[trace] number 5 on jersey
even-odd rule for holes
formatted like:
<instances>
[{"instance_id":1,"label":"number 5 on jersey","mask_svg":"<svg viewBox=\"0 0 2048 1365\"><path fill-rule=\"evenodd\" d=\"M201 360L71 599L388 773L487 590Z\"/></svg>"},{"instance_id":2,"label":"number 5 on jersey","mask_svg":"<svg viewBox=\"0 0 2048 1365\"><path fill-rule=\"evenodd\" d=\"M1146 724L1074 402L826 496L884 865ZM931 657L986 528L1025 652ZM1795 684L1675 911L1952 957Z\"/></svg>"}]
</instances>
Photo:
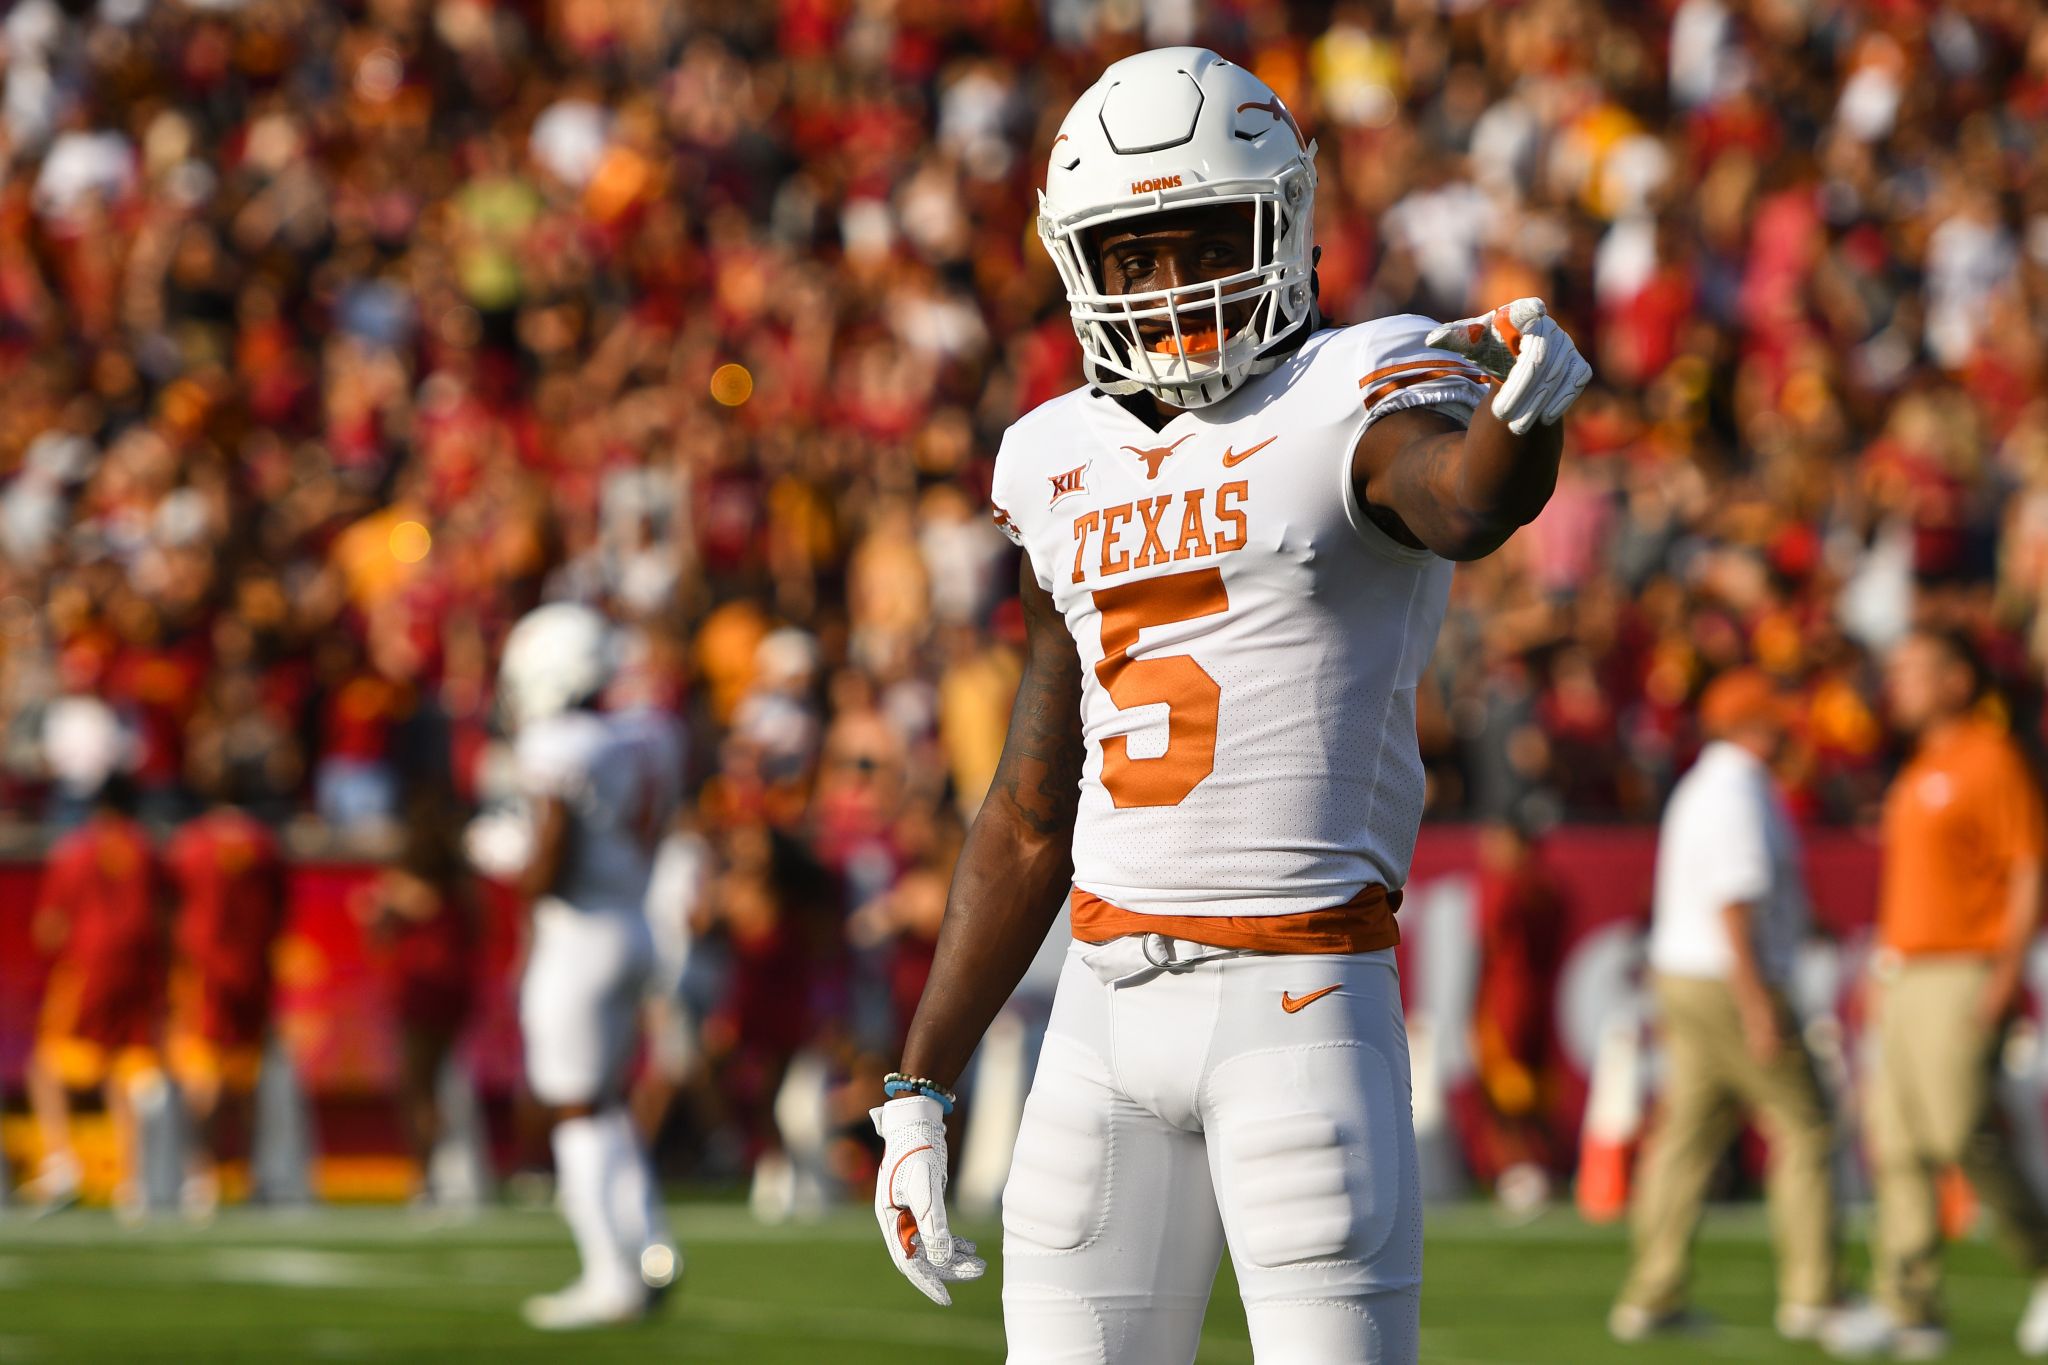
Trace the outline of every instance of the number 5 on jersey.
<instances>
[{"instance_id":1,"label":"number 5 on jersey","mask_svg":"<svg viewBox=\"0 0 2048 1365\"><path fill-rule=\"evenodd\" d=\"M1168 737L1165 752L1153 758L1131 758L1126 735L1111 736L1103 740L1102 782L1117 808L1175 806L1213 771L1220 695L1219 684L1195 660L1184 655L1134 660L1128 654L1144 628L1226 612L1230 602L1219 569L1210 568L1156 577L1097 590L1091 595L1100 616L1103 658L1094 671L1108 695L1119 709L1164 703L1168 708Z\"/></svg>"}]
</instances>

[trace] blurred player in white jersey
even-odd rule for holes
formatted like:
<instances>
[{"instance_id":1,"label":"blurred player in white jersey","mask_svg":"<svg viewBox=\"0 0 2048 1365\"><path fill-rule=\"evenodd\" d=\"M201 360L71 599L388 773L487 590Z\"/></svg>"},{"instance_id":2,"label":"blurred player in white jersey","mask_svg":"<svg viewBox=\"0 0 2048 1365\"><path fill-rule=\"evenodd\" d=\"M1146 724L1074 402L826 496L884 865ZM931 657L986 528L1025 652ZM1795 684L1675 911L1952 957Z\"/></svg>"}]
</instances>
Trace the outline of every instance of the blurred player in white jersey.
<instances>
[{"instance_id":1,"label":"blurred player in white jersey","mask_svg":"<svg viewBox=\"0 0 2048 1365\"><path fill-rule=\"evenodd\" d=\"M655 852L681 799L681 739L672 722L652 711L605 714L594 706L613 669L613 635L605 619L586 607L564 603L542 607L521 620L506 640L499 684L515 728L514 749L519 785L531 808L531 849L517 882L532 903L532 929L519 1000L529 1088L552 1113L559 1202L582 1259L582 1275L565 1290L528 1300L525 1316L537 1328L569 1329L637 1319L676 1276L680 1264L663 1219L647 1157L623 1100L641 998L655 959L644 912Z\"/></svg>"},{"instance_id":2,"label":"blurred player in white jersey","mask_svg":"<svg viewBox=\"0 0 2048 1365\"><path fill-rule=\"evenodd\" d=\"M1210 51L1176 47L1119 61L1079 100L1054 139L1038 229L1064 280L1090 383L1023 417L1004 438L992 485L997 521L1026 554L1019 585L1029 632L1027 659L999 771L958 862L932 975L875 1122L886 1143L875 1205L892 1260L934 1301L984 1266L947 1228L944 1198L948 1091L1072 890L1074 935L1005 1192L1005 1315L1011 1362L1191 1361L1219 1255L1229 1245L1260 1362L1413 1362L1417 1355L1421 1222L1393 921L1423 806L1413 700L1444 611L1453 561L1488 554L1543 507L1556 481L1563 417L1591 370L1535 298L1443 326L1410 315L1332 327L1318 315L1313 271L1314 149L1271 88Z\"/></svg>"}]
</instances>

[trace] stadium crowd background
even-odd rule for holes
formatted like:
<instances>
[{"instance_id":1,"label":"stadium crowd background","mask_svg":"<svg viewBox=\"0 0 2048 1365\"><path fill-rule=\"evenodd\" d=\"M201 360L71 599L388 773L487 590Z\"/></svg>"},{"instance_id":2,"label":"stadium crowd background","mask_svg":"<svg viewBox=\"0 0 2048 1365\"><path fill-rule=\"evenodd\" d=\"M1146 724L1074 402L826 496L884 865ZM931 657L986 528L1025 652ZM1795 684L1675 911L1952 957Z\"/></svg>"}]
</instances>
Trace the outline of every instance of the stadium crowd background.
<instances>
[{"instance_id":1,"label":"stadium crowd background","mask_svg":"<svg viewBox=\"0 0 2048 1365\"><path fill-rule=\"evenodd\" d=\"M1997 666L2021 733L2038 741L2048 573L2048 18L2020 0L1256 4L1151 0L790 0L761 6L636 0L21 0L0 23L0 810L15 822L69 825L107 771L130 769L146 818L171 824L225 793L298 833L372 849L425 793L485 805L505 788L490 664L509 624L548 597L601 603L635 639L625 690L686 714L693 744L691 823L716 859L699 918L733 945L705 1045L787 1049L836 1028L886 1056L916 999L955 849L994 768L1019 662L1013 552L988 520L984 492L1001 429L1079 377L1063 296L1030 226L1054 122L1106 62L1144 46L1197 40L1247 61L1320 141L1320 297L1339 322L1410 310L1448 318L1529 293L1544 296L1596 366L1551 508L1496 557L1463 569L1420 707L1432 818L1648 820L1697 745L1689 706L1715 671L1754 660L1802 696L1793 796L1810 819L1865 821L1898 754L1879 700L1876 654L1916 618L1967 627ZM761 982L812 981L802 1009Z\"/></svg>"}]
</instances>

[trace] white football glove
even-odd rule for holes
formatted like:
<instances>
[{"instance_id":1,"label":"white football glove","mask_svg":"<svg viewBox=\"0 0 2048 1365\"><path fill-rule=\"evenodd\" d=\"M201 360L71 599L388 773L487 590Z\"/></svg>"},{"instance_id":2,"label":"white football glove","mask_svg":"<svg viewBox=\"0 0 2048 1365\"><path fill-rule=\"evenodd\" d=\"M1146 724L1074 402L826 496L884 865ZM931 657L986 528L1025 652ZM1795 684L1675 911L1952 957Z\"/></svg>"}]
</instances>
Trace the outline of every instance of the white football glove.
<instances>
[{"instance_id":1,"label":"white football glove","mask_svg":"<svg viewBox=\"0 0 2048 1365\"><path fill-rule=\"evenodd\" d=\"M944 1116L937 1101L917 1093L895 1098L869 1112L877 1132L886 1141L874 1202L877 1219L895 1266L926 1296L942 1306L951 1306L948 1284L979 1279L986 1271L986 1262L975 1255L975 1243L950 1235L944 1198L947 1175L947 1151Z\"/></svg>"},{"instance_id":2,"label":"white football glove","mask_svg":"<svg viewBox=\"0 0 2048 1365\"><path fill-rule=\"evenodd\" d=\"M472 867L487 877L508 881L517 878L532 860L534 839L531 821L510 809L478 815L465 829L464 848Z\"/></svg>"},{"instance_id":3,"label":"white football glove","mask_svg":"<svg viewBox=\"0 0 2048 1365\"><path fill-rule=\"evenodd\" d=\"M1556 423L1589 383L1593 372L1568 335L1551 319L1541 298L1523 298L1494 309L1491 313L1442 324L1428 334L1427 345L1462 353L1502 382L1491 401L1492 412L1517 435L1526 435L1538 421L1548 425Z\"/></svg>"}]
</instances>

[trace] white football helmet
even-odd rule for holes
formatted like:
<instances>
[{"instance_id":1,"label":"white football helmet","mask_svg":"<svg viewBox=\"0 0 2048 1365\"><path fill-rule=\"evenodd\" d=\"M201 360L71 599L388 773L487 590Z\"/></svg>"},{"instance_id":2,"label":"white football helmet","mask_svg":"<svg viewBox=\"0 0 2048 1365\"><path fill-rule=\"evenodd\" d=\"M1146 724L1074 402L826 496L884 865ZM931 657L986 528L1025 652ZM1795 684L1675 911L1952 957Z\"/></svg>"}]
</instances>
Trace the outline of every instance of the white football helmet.
<instances>
[{"instance_id":1,"label":"white football helmet","mask_svg":"<svg viewBox=\"0 0 2048 1365\"><path fill-rule=\"evenodd\" d=\"M1111 394L1149 390L1169 405L1191 409L1218 402L1250 376L1271 370L1316 324L1312 288L1315 143L1307 141L1275 92L1248 71L1205 49L1179 46L1142 53L1114 63L1070 110L1053 145L1038 221L1038 232L1062 277L1090 381ZM1092 234L1112 223L1209 203L1251 205L1254 237L1253 268L1214 281L1130 294L1106 294ZM1164 322L1171 328L1147 347L1139 324ZM1226 313L1252 309L1233 332L1226 324Z\"/></svg>"},{"instance_id":2,"label":"white football helmet","mask_svg":"<svg viewBox=\"0 0 2048 1365\"><path fill-rule=\"evenodd\" d=\"M498 682L499 694L514 725L522 727L570 708L597 695L609 681L617 664L613 630L606 618L592 608L576 603L562 602L545 605L520 618L508 635L501 655Z\"/></svg>"}]
</instances>

